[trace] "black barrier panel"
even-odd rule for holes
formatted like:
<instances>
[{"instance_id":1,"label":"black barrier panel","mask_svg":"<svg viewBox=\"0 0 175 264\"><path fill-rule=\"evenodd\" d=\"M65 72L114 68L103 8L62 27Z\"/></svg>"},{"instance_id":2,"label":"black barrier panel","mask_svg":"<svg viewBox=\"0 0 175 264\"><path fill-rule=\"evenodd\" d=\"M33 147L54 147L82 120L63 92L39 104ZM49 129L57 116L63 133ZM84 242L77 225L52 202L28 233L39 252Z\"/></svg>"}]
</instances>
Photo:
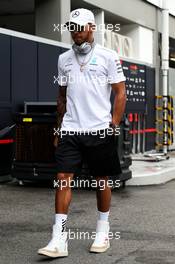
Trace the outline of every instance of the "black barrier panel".
<instances>
[{"instance_id":1,"label":"black barrier panel","mask_svg":"<svg viewBox=\"0 0 175 264\"><path fill-rule=\"evenodd\" d=\"M33 101L37 100L37 43L33 41L12 37L12 41L11 46L12 49L11 54L12 60L11 58L12 68L12 78L11 82L12 88L12 94L13 110L18 111L19 111L18 105L23 105L24 101Z\"/></svg>"},{"instance_id":2,"label":"black barrier panel","mask_svg":"<svg viewBox=\"0 0 175 264\"><path fill-rule=\"evenodd\" d=\"M0 105L0 128L2 128L13 123L13 113L17 111L23 112L24 101L56 101L58 86L57 78L58 74L57 64L59 55L67 50L66 48L50 45L40 43L30 40L0 34Z\"/></svg>"},{"instance_id":3,"label":"black barrier panel","mask_svg":"<svg viewBox=\"0 0 175 264\"><path fill-rule=\"evenodd\" d=\"M146 67L146 87L147 91L146 98L147 103L146 120L146 128L151 129L155 129L155 69L150 67ZM155 149L155 142L156 132L148 132L145 141L145 151Z\"/></svg>"},{"instance_id":4,"label":"black barrier panel","mask_svg":"<svg viewBox=\"0 0 175 264\"><path fill-rule=\"evenodd\" d=\"M66 48L60 47L60 54L65 52L69 49Z\"/></svg>"},{"instance_id":5,"label":"black barrier panel","mask_svg":"<svg viewBox=\"0 0 175 264\"><path fill-rule=\"evenodd\" d=\"M11 90L10 86L11 80L11 73L10 58L11 60L10 51L10 37L5 35L1 35L0 33L0 129L4 128L5 126L9 125L9 120L11 120Z\"/></svg>"},{"instance_id":6,"label":"black barrier panel","mask_svg":"<svg viewBox=\"0 0 175 264\"><path fill-rule=\"evenodd\" d=\"M61 53L61 48L58 47L40 43L38 45L38 92L39 96L38 97L39 101L56 101L58 90L58 83L57 79L58 73L57 67L59 54Z\"/></svg>"},{"instance_id":7,"label":"black barrier panel","mask_svg":"<svg viewBox=\"0 0 175 264\"><path fill-rule=\"evenodd\" d=\"M2 106L1 104L0 111L0 129L2 129L7 126L10 125L14 124L13 123L12 117L12 113L10 112L12 112L11 108L12 110L11 106L7 107L6 105L6 107L2 107Z\"/></svg>"},{"instance_id":8,"label":"black barrier panel","mask_svg":"<svg viewBox=\"0 0 175 264\"><path fill-rule=\"evenodd\" d=\"M14 157L14 151L15 133L15 125L14 125L10 127L6 127L1 130L0 131L0 153L1 153L0 157L0 182L2 181L1 178L2 180L1 176L3 176L11 173L12 162Z\"/></svg>"},{"instance_id":9,"label":"black barrier panel","mask_svg":"<svg viewBox=\"0 0 175 264\"><path fill-rule=\"evenodd\" d=\"M5 102L9 103L11 99L10 90L10 37L5 35L0 35L0 104Z\"/></svg>"}]
</instances>

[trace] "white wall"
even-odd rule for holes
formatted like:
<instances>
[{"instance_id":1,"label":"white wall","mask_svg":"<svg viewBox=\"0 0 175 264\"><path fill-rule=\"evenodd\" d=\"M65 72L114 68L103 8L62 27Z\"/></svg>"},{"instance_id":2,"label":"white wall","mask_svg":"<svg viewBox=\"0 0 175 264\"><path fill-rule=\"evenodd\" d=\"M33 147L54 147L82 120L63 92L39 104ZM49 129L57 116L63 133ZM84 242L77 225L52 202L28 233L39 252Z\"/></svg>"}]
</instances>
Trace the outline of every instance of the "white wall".
<instances>
[{"instance_id":1,"label":"white wall","mask_svg":"<svg viewBox=\"0 0 175 264\"><path fill-rule=\"evenodd\" d=\"M133 42L133 56L134 58L148 63L153 64L153 31L144 27L136 25L123 25L121 29L121 34L125 35L131 38Z\"/></svg>"},{"instance_id":2,"label":"white wall","mask_svg":"<svg viewBox=\"0 0 175 264\"><path fill-rule=\"evenodd\" d=\"M175 17L175 1L173 0L165 0L168 2L169 10L170 14L174 15ZM146 0L146 1L151 3L152 4L161 8L162 8L162 4L163 0Z\"/></svg>"},{"instance_id":3,"label":"white wall","mask_svg":"<svg viewBox=\"0 0 175 264\"><path fill-rule=\"evenodd\" d=\"M94 35L95 41L101 45L104 45L104 31L105 31L103 27L99 27L99 25L104 25L105 21L104 23L104 12L103 10L95 9L97 10L92 10L94 14L95 18L95 22L97 26L96 31L95 30Z\"/></svg>"}]
</instances>

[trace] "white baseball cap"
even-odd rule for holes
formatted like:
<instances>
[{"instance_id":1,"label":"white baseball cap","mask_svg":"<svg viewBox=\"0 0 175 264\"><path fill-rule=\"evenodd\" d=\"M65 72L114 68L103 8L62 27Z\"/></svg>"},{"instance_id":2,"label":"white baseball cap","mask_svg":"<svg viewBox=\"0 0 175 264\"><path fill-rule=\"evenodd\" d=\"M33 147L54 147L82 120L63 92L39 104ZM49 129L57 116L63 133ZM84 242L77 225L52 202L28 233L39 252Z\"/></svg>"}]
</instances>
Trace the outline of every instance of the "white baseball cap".
<instances>
[{"instance_id":1,"label":"white baseball cap","mask_svg":"<svg viewBox=\"0 0 175 264\"><path fill-rule=\"evenodd\" d=\"M67 26L67 27L72 24L76 24L82 26L84 26L88 24L89 23L95 24L95 20L94 15L90 10L82 8L81 8L73 10L70 14L70 17L69 21L64 24Z\"/></svg>"}]
</instances>

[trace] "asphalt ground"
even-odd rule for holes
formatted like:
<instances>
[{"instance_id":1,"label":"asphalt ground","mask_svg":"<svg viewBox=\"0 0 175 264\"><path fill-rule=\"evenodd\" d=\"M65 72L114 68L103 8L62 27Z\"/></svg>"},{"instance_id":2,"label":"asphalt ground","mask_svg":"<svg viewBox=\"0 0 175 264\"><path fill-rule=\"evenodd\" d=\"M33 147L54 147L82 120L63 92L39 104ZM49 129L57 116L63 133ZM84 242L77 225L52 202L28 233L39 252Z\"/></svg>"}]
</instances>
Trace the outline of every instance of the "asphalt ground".
<instances>
[{"instance_id":1,"label":"asphalt ground","mask_svg":"<svg viewBox=\"0 0 175 264\"><path fill-rule=\"evenodd\" d=\"M0 264L50 263L84 263L101 263L136 264L140 263L149 264L175 264L175 181L171 181L166 184L157 186L137 187L127 187L124 189L116 189L112 191L112 199L110 217L110 231L114 234L119 233L110 240L111 246L107 252L99 254L89 253L88 249L92 241L91 236L84 239L79 237L80 232L95 232L97 214L95 190L72 189L73 195L71 204L69 210L67 229L74 234L74 239L69 239L68 244L69 256L65 258L50 259L37 255L38 248L43 247L48 243L51 237L51 231L54 218L54 201L55 189L46 184L27 184L23 186L19 186L16 182L0 183Z\"/></svg>"}]
</instances>

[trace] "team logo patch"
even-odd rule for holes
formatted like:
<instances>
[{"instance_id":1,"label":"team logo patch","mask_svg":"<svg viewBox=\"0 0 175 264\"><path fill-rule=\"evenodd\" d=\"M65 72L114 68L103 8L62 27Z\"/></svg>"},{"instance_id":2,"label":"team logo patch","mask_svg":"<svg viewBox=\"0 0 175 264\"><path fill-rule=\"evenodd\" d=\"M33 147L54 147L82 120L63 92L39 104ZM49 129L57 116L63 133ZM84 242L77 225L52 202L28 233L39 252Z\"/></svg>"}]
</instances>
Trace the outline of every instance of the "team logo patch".
<instances>
[{"instance_id":1,"label":"team logo patch","mask_svg":"<svg viewBox=\"0 0 175 264\"><path fill-rule=\"evenodd\" d=\"M79 11L75 11L72 15L73 18L75 18L79 16L80 14L80 12Z\"/></svg>"},{"instance_id":2,"label":"team logo patch","mask_svg":"<svg viewBox=\"0 0 175 264\"><path fill-rule=\"evenodd\" d=\"M91 64L96 64L97 60L95 56L93 59L92 57Z\"/></svg>"}]
</instances>

